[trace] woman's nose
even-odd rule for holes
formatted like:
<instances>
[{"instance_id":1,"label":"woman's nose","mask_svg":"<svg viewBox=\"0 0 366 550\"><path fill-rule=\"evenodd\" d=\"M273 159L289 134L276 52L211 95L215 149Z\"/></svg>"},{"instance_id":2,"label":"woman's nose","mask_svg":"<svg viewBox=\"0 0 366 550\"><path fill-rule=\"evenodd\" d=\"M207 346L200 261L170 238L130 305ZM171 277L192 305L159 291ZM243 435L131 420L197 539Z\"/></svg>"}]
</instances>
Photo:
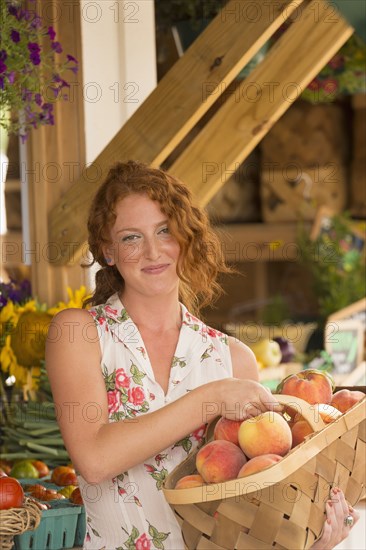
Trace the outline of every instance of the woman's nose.
<instances>
[{"instance_id":1,"label":"woman's nose","mask_svg":"<svg viewBox=\"0 0 366 550\"><path fill-rule=\"evenodd\" d=\"M145 244L144 248L146 258L150 259L151 260L155 260L160 256L159 245L158 240L154 237L150 237L152 238L147 238L146 237L144 245Z\"/></svg>"}]
</instances>

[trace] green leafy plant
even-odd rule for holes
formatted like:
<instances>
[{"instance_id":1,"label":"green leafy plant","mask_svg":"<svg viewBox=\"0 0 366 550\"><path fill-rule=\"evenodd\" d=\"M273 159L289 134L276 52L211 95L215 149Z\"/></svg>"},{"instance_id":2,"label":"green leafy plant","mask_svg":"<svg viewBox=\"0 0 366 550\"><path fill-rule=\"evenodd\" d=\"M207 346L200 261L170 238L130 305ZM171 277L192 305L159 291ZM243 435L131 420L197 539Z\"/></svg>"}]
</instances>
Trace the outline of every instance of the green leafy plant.
<instances>
[{"instance_id":1,"label":"green leafy plant","mask_svg":"<svg viewBox=\"0 0 366 550\"><path fill-rule=\"evenodd\" d=\"M356 222L350 219L348 212L324 219L317 238L313 240L303 229L299 231L297 242L301 251L301 261L306 269L312 274L314 290L317 297L321 321L325 322L329 315L357 301L365 296L366 279L365 266L365 240L361 237L365 230L365 223L359 222L359 228L355 229Z\"/></svg>"},{"instance_id":2,"label":"green leafy plant","mask_svg":"<svg viewBox=\"0 0 366 550\"><path fill-rule=\"evenodd\" d=\"M77 61L73 56L68 54L65 60L61 62L59 57L63 50L61 44L56 39L56 33L52 26L44 26L41 19L35 12L24 8L24 2L13 0L0 0L1 37L0 46L0 126L10 133L20 133L20 137L24 140L31 128L37 128L41 125L54 125L53 104L57 99L67 99L66 91L71 85L61 76L66 70L77 72Z\"/></svg>"}]
</instances>

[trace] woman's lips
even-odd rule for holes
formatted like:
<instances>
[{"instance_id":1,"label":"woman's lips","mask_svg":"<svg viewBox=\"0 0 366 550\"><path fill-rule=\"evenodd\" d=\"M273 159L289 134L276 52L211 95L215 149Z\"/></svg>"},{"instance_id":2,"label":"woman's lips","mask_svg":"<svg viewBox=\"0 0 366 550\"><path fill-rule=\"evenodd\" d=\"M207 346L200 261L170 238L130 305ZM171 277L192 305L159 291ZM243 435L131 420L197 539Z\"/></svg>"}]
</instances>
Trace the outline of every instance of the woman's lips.
<instances>
[{"instance_id":1,"label":"woman's lips","mask_svg":"<svg viewBox=\"0 0 366 550\"><path fill-rule=\"evenodd\" d=\"M143 272L150 274L158 274L164 271L169 265L170 264L158 264L160 265L153 266L149 266L142 269Z\"/></svg>"}]
</instances>

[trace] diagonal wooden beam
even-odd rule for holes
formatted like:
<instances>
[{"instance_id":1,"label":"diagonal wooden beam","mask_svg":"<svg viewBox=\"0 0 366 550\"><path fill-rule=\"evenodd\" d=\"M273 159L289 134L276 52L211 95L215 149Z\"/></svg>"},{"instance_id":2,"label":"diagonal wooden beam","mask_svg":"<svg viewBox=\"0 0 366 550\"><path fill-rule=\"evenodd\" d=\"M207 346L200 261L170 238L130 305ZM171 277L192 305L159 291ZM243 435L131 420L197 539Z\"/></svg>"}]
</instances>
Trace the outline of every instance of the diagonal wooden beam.
<instances>
[{"instance_id":1,"label":"diagonal wooden beam","mask_svg":"<svg viewBox=\"0 0 366 550\"><path fill-rule=\"evenodd\" d=\"M312 0L263 60L209 121L202 132L196 137L169 168L171 173L189 183L190 187L202 205L207 204L225 182L239 166L274 124L299 96L301 92L335 54L353 33L353 29L332 6L323 0Z\"/></svg>"},{"instance_id":2,"label":"diagonal wooden beam","mask_svg":"<svg viewBox=\"0 0 366 550\"><path fill-rule=\"evenodd\" d=\"M71 249L76 260L86 237L86 215L93 195L111 165L119 160L137 159L156 166L162 163L174 148L178 144L225 90L228 85L281 25L304 0L298 0L231 0L168 73L159 83L157 87L101 153L90 167L85 169L77 181L62 197L49 216L49 239L58 245L61 254L55 263L64 264L69 261Z\"/></svg>"}]
</instances>

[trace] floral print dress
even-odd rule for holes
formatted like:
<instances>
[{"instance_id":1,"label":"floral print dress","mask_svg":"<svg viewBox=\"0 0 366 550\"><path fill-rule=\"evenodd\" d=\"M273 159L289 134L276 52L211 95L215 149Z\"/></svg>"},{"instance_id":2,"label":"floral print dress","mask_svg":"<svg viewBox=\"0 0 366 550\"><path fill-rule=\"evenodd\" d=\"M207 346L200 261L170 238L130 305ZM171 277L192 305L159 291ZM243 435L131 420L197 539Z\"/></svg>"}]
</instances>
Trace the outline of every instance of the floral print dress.
<instances>
[{"instance_id":1,"label":"floral print dress","mask_svg":"<svg viewBox=\"0 0 366 550\"><path fill-rule=\"evenodd\" d=\"M104 305L93 307L89 311L97 325L102 352L101 367L108 397L110 423L121 420L131 421L140 415L155 411L204 383L232 376L232 365L227 336L207 326L190 314L181 303L182 325L170 372L169 386L166 395L156 380L138 328L129 317L116 293ZM89 484L79 475L79 481L86 509L86 534L84 544L84 550L155 550L184 550L184 544L179 527L162 491L162 485L168 474L194 449L202 442L206 427L203 423L197 430L146 461L111 479L98 484Z\"/></svg>"}]
</instances>

